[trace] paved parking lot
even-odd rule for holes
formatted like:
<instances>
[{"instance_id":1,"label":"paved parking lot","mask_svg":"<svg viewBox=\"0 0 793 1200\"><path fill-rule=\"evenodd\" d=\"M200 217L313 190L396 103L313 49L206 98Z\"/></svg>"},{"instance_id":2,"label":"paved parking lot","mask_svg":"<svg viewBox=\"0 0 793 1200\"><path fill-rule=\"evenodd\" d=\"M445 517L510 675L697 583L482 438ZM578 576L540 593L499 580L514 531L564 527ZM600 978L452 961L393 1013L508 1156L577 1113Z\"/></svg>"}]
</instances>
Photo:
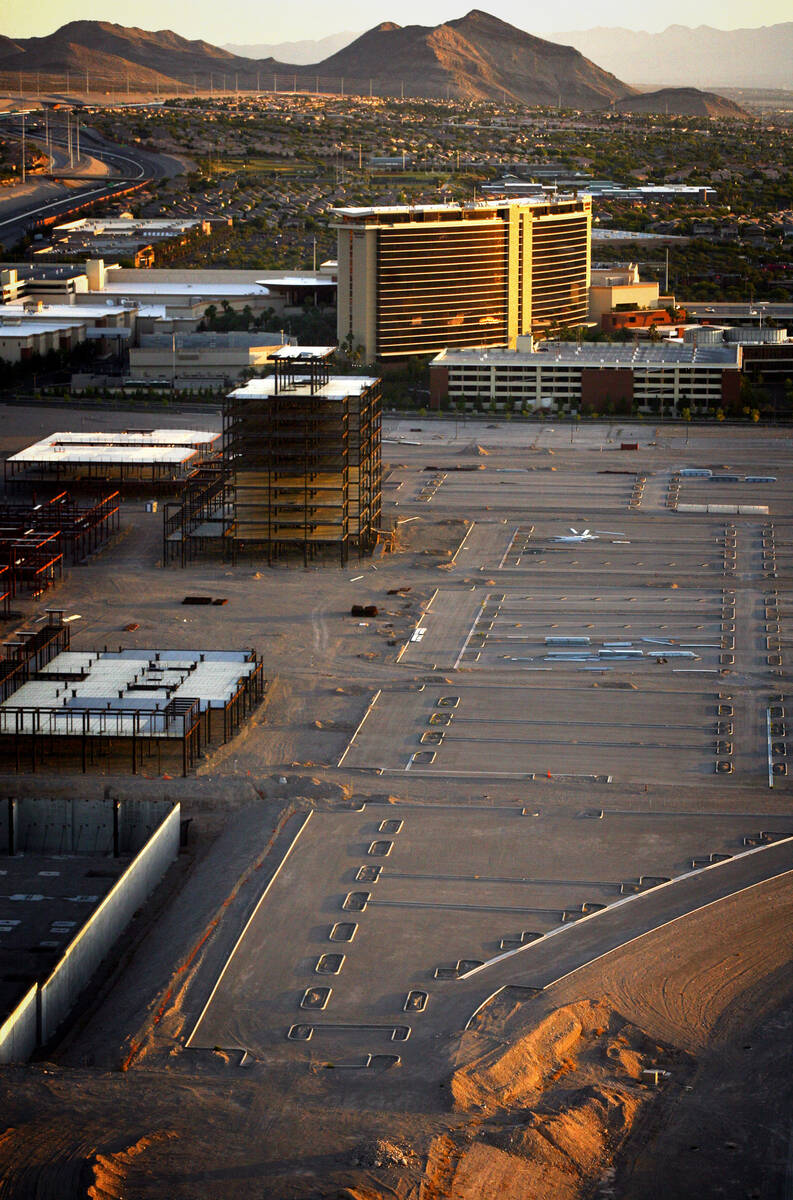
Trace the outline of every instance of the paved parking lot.
<instances>
[{"instance_id":1,"label":"paved parking lot","mask_svg":"<svg viewBox=\"0 0 793 1200\"><path fill-rule=\"evenodd\" d=\"M248 1049L256 1058L363 1066L368 1055L399 1056L404 1067L421 1071L432 1039L453 1034L459 1025L457 976L630 897L639 897L669 880L764 844L760 835L761 817L747 813L705 815L684 809L641 813L610 809L594 820L590 810L541 811L515 804L466 807L440 802L432 805L369 805L361 812L313 813L235 950L190 1038L191 1047ZM486 974L458 998L473 1011L471 996L486 995L490 982ZM793 817L774 818L772 841L793 833ZM518 977L532 966L519 958L508 969Z\"/></svg>"},{"instance_id":2,"label":"paved parking lot","mask_svg":"<svg viewBox=\"0 0 793 1200\"><path fill-rule=\"evenodd\" d=\"M730 740L719 732L735 728L734 703L721 700L717 688L652 686L583 677L551 684L545 675L530 682L473 684L463 677L446 686L419 685L418 689L381 692L345 756L344 766L455 777L566 776L618 781L665 782L674 779L708 778L714 774L718 742ZM758 745L756 770L761 772L764 760Z\"/></svg>"}]
</instances>

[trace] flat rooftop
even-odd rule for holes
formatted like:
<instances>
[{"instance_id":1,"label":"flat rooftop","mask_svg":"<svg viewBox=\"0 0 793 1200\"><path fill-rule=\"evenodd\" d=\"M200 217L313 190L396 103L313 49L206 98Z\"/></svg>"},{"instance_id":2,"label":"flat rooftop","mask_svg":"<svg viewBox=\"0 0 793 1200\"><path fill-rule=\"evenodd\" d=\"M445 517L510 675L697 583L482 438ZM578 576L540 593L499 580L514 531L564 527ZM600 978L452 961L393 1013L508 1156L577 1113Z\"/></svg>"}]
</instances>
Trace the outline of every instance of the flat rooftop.
<instances>
[{"instance_id":1,"label":"flat rooftop","mask_svg":"<svg viewBox=\"0 0 793 1200\"><path fill-rule=\"evenodd\" d=\"M250 380L247 384L229 394L235 398L266 399L278 394L309 395L326 398L341 399L352 396L360 396L379 381L379 377L357 376L331 376L325 383L311 387L311 382L296 382L288 387L281 386L278 390L275 375Z\"/></svg>"},{"instance_id":2,"label":"flat rooftop","mask_svg":"<svg viewBox=\"0 0 793 1200\"><path fill-rule=\"evenodd\" d=\"M256 281L261 285L268 288L290 287L337 288L337 281L328 277L328 275L310 274L300 275L293 275L271 276Z\"/></svg>"},{"instance_id":3,"label":"flat rooftop","mask_svg":"<svg viewBox=\"0 0 793 1200\"><path fill-rule=\"evenodd\" d=\"M12 323L0 318L0 338L23 339L48 333L55 333L62 332L66 329L81 327L82 322L76 317L71 325L64 325L62 321L56 322L37 319L27 319L19 314Z\"/></svg>"},{"instance_id":4,"label":"flat rooftop","mask_svg":"<svg viewBox=\"0 0 793 1200\"><path fill-rule=\"evenodd\" d=\"M699 318L713 317L719 319L730 318L764 320L793 320L793 302L776 302L756 301L752 303L746 302L703 302L681 300L680 304L690 317Z\"/></svg>"},{"instance_id":5,"label":"flat rooftop","mask_svg":"<svg viewBox=\"0 0 793 1200\"><path fill-rule=\"evenodd\" d=\"M516 207L589 207L589 198L580 198L567 193L552 196L504 198L453 203L359 207L342 207L330 209L332 215L347 220L384 217L407 218L426 214L455 217L480 212L485 215Z\"/></svg>"},{"instance_id":6,"label":"flat rooftop","mask_svg":"<svg viewBox=\"0 0 793 1200\"><path fill-rule=\"evenodd\" d=\"M268 289L256 283L180 283L151 281L151 283L120 283L106 282L103 289L94 295L104 294L110 296L142 296L161 295L165 297L183 296L201 298L207 296L233 297L250 296L265 297L269 295Z\"/></svg>"},{"instance_id":7,"label":"flat rooftop","mask_svg":"<svg viewBox=\"0 0 793 1200\"><path fill-rule=\"evenodd\" d=\"M126 234L132 234L140 232L156 232L178 231L193 228L201 223L200 219L194 218L147 219L129 218L87 218L83 217L54 226L56 232L72 232Z\"/></svg>"},{"instance_id":8,"label":"flat rooftop","mask_svg":"<svg viewBox=\"0 0 793 1200\"><path fill-rule=\"evenodd\" d=\"M329 346L285 345L273 355L274 358L303 361L318 358L327 358L335 352L336 346Z\"/></svg>"},{"instance_id":9,"label":"flat rooftop","mask_svg":"<svg viewBox=\"0 0 793 1200\"><path fill-rule=\"evenodd\" d=\"M682 342L654 344L642 342L637 344L585 343L579 346L572 343L548 341L541 344L541 348L534 351L509 350L505 348L485 350L475 349L448 349L437 355L433 362L448 365L476 365L480 364L538 366L554 363L591 367L608 366L643 367L662 367L680 365L710 367L715 366L740 367L740 349L738 344L720 345L696 345Z\"/></svg>"},{"instance_id":10,"label":"flat rooftop","mask_svg":"<svg viewBox=\"0 0 793 1200\"><path fill-rule=\"evenodd\" d=\"M157 429L153 430L131 430L116 432L56 432L9 457L8 462L24 463L45 463L63 466L85 464L104 465L159 463L166 464L180 464L190 461L197 453L218 441L220 434L214 431L177 429Z\"/></svg>"},{"instance_id":11,"label":"flat rooftop","mask_svg":"<svg viewBox=\"0 0 793 1200\"><path fill-rule=\"evenodd\" d=\"M79 308L74 305L64 304L53 304L37 305L33 299L13 305L0 305L0 322L6 319L29 319L38 318L42 320L68 318L80 321L86 318L100 318L125 314L135 310L128 306L115 304L111 302L99 305L80 304Z\"/></svg>"}]
</instances>

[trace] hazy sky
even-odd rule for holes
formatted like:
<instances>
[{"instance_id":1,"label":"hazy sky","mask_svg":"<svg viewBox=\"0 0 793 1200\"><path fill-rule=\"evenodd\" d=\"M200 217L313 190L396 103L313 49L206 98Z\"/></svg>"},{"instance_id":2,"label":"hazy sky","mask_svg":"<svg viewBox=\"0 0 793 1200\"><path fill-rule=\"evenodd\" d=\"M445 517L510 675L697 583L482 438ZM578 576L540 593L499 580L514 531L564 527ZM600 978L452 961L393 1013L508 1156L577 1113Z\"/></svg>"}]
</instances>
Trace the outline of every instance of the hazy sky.
<instances>
[{"instance_id":1,"label":"hazy sky","mask_svg":"<svg viewBox=\"0 0 793 1200\"><path fill-rule=\"evenodd\" d=\"M374 0L349 0L343 7L312 0L283 5L252 4L247 0L170 0L114 0L113 5L94 0L2 0L0 7L0 33L13 37L41 36L74 19L100 19L150 29L170 28L189 38L203 38L214 43L252 44L315 38L345 30L364 30L384 20L431 25L466 13L475 0L461 0L456 4L447 0ZM552 4L524 5L511 0L495 0L478 6L530 32L542 33L614 25L658 31L670 24L706 24L725 29L773 24L791 19L791 0L757 0L750 6L743 0L699 0L695 6L682 0L669 0L665 5L630 6L622 0L557 0Z\"/></svg>"}]
</instances>

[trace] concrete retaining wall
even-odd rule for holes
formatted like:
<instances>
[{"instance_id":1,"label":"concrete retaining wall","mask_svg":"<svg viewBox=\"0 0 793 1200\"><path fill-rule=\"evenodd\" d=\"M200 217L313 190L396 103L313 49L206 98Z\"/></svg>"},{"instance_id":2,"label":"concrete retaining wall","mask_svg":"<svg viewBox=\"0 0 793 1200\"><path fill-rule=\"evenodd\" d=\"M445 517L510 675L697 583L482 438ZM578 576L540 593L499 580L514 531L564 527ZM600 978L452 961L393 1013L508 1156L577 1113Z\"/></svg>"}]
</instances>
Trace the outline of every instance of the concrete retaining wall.
<instances>
[{"instance_id":1,"label":"concrete retaining wall","mask_svg":"<svg viewBox=\"0 0 793 1200\"><path fill-rule=\"evenodd\" d=\"M36 797L19 797L16 802L15 848L17 852L32 854L69 854L112 855L114 851L114 803L111 798L93 799L70 797L55 799ZM142 799L125 799L120 801L119 824L119 852L124 856L138 852L158 826L163 809L162 801ZM3 800L0 804L0 854L5 851L8 841L8 804Z\"/></svg>"},{"instance_id":2,"label":"concrete retaining wall","mask_svg":"<svg viewBox=\"0 0 793 1200\"><path fill-rule=\"evenodd\" d=\"M0 1027L0 1063L22 1062L28 1059L36 1047L37 1041L37 1033L38 985L34 983L19 1004Z\"/></svg>"},{"instance_id":3,"label":"concrete retaining wall","mask_svg":"<svg viewBox=\"0 0 793 1200\"><path fill-rule=\"evenodd\" d=\"M179 851L180 807L177 803L86 923L67 947L60 961L46 981L41 986L39 996L40 1023L39 1040L43 1044L54 1034L114 942L121 934L135 912L152 892Z\"/></svg>"}]
</instances>

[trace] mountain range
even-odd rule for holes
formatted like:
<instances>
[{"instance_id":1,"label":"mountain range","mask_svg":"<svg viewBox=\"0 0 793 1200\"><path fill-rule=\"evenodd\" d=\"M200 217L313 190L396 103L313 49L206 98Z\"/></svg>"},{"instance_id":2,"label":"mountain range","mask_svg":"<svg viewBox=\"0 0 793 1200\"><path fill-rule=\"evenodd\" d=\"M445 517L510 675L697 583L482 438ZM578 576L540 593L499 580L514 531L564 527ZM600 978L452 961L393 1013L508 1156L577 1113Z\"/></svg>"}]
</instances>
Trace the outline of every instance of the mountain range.
<instances>
[{"instance_id":1,"label":"mountain range","mask_svg":"<svg viewBox=\"0 0 793 1200\"><path fill-rule=\"evenodd\" d=\"M793 90L793 21L770 26L725 31L706 26L694 28L674 25L659 33L650 33L622 28L599 28L548 34L553 41L573 46L608 70L617 72L638 86L685 86L771 89L776 88Z\"/></svg>"},{"instance_id":2,"label":"mountain range","mask_svg":"<svg viewBox=\"0 0 793 1200\"><path fill-rule=\"evenodd\" d=\"M199 90L246 90L277 85L313 89L321 78L323 90L372 91L376 94L505 101L593 110L605 108L637 95L637 90L588 59L577 48L540 39L478 9L435 27L382 23L311 66L270 57L250 58L199 40L189 41L170 31L152 32L105 22L73 21L47 37L23 39L0 38L0 71L34 75L48 88L46 77L72 72L71 85L96 91L171 89L176 84ZM737 106L719 110L719 97L688 97L696 114L712 103L714 115L742 115ZM643 96L643 111L666 111L667 98L653 109L651 97Z\"/></svg>"},{"instance_id":3,"label":"mountain range","mask_svg":"<svg viewBox=\"0 0 793 1200\"><path fill-rule=\"evenodd\" d=\"M176 81L199 88L250 89L280 74L286 88L303 72L304 86L322 75L328 91L345 80L349 91L369 85L381 93L426 96L448 96L461 99L513 99L530 105L549 104L595 109L632 92L631 88L583 57L576 49L538 39L488 14L476 10L436 27L399 26L388 21L356 38L352 43L309 67L269 57L262 59L244 57L202 41L189 41L170 31L151 32L105 22L79 21L69 23L47 37L4 41L0 46L0 71L47 74L70 72L87 74L97 88L173 86Z\"/></svg>"}]
</instances>

